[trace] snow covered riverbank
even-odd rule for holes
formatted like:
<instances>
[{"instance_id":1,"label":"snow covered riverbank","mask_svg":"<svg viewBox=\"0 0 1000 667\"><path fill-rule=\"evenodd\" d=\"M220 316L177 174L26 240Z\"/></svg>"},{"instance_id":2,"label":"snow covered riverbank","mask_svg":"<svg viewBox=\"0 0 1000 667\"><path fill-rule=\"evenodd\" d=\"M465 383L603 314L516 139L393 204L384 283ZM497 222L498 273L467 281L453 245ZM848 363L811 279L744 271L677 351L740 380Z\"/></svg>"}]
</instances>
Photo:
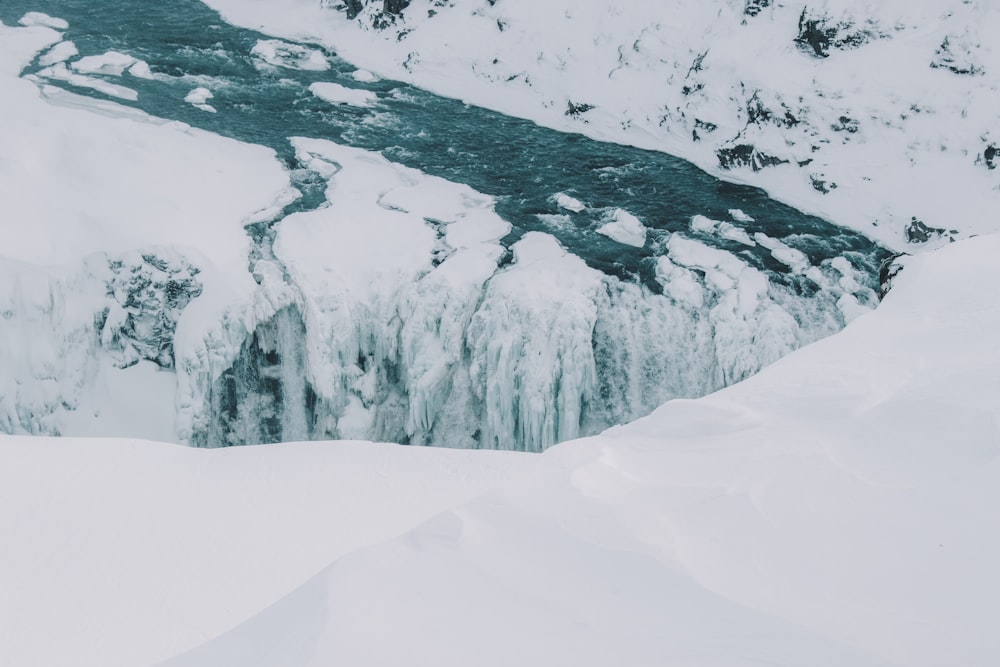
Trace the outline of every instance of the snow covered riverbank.
<instances>
[{"instance_id":1,"label":"snow covered riverbank","mask_svg":"<svg viewBox=\"0 0 1000 667\"><path fill-rule=\"evenodd\" d=\"M951 237L988 232L996 226L983 212L1000 208L1000 52L990 36L1000 33L1000 10L987 0L937 0L916 4L902 0L874 3L863 0L771 3L767 0L681 1L669 6L635 0L623 3L517 0L466 3L412 0L399 16L385 13L383 2L347 3L365 7L355 19L348 19L342 4L312 0L204 0L231 21L278 36L322 43L365 70L559 129L673 153L723 178L759 185L776 198L866 234L891 248L913 250L926 240L932 247Z\"/></svg>"},{"instance_id":2,"label":"snow covered riverbank","mask_svg":"<svg viewBox=\"0 0 1000 667\"><path fill-rule=\"evenodd\" d=\"M969 240L910 261L883 305L832 337L786 357L746 382L700 400L671 402L644 420L534 455L329 443L204 451L145 443L0 437L0 590L0 657L9 664L148 666L191 647L167 665L395 665L411 660L426 665L611 664L707 666L991 666L1000 651L995 625L1000 615L1000 519L1000 357L992 334L1000 325L1000 302L989 286L1000 283L1000 236Z\"/></svg>"}]
</instances>

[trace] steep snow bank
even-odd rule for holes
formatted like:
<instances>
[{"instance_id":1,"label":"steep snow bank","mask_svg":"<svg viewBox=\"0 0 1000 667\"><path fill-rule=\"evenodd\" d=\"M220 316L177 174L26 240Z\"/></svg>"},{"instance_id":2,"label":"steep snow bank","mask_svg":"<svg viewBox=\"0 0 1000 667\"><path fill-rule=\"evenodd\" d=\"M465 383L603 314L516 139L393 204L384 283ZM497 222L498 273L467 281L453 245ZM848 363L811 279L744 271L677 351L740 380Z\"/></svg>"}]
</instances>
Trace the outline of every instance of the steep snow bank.
<instances>
[{"instance_id":1,"label":"steep snow bank","mask_svg":"<svg viewBox=\"0 0 1000 667\"><path fill-rule=\"evenodd\" d=\"M111 104L96 102L17 78L19 71L45 46L59 42L61 34L47 27L12 28L0 25L0 202L0 341L0 431L39 433L91 433L88 419L100 424L116 406L102 403L90 388L126 383L132 392L150 391L149 402L173 410L174 382L128 382L138 374L119 370L145 360L186 372L209 367L220 352L214 341L227 318L239 341L246 334L239 321L256 286L247 269L250 243L242 224L287 193L289 179L268 150L239 143ZM130 421L131 434L170 439L176 437L172 423L138 418ZM67 417L67 413L86 406L87 416Z\"/></svg>"},{"instance_id":2,"label":"steep snow bank","mask_svg":"<svg viewBox=\"0 0 1000 667\"><path fill-rule=\"evenodd\" d=\"M934 0L917 4L904 0L874 3L862 0L771 3L767 0L681 0L665 8L656 2L594 2L515 0L470 3L423 0L394 4L371 1L342 4L312 0L204 0L231 21L287 38L322 42L352 62L385 76L560 129L674 153L722 177L761 185L775 197L856 229L894 248L970 234L996 228L982 212L1000 207L1000 51L990 36L1000 33L1000 9L987 0Z\"/></svg>"},{"instance_id":3,"label":"steep snow bank","mask_svg":"<svg viewBox=\"0 0 1000 667\"><path fill-rule=\"evenodd\" d=\"M834 336L790 355L746 382L697 401L672 401L645 420L548 450L529 472L464 506L441 514L406 535L338 560L311 581L242 626L168 665L179 667L239 663L253 656L257 665L398 664L415 655L433 665L622 664L705 666L888 665L916 667L956 663L988 667L1000 653L996 622L1000 615L1000 518L1000 358L993 333L1000 327L1000 299L985 286L1000 284L1000 235L970 240L910 262L883 305ZM304 630L300 622L322 607L329 615ZM261 656L258 646L283 647Z\"/></svg>"},{"instance_id":4,"label":"steep snow bank","mask_svg":"<svg viewBox=\"0 0 1000 667\"><path fill-rule=\"evenodd\" d=\"M936 667L945 663L989 667L1000 652L995 620L1000 616L1000 519L1000 360L993 334L1000 325L1000 299L988 287L1000 283L1000 235L969 240L909 261L883 305L832 337L788 356L753 378L700 400L670 402L647 419L531 457L507 455L364 445L287 445L208 452L127 442L0 440L0 527L6 539L0 560L1 657L12 664L148 665L204 640L203 645L166 663L174 667L232 664L274 665L397 664L482 665L528 664L725 666ZM330 565L299 587L298 583L324 561Z\"/></svg>"}]
</instances>

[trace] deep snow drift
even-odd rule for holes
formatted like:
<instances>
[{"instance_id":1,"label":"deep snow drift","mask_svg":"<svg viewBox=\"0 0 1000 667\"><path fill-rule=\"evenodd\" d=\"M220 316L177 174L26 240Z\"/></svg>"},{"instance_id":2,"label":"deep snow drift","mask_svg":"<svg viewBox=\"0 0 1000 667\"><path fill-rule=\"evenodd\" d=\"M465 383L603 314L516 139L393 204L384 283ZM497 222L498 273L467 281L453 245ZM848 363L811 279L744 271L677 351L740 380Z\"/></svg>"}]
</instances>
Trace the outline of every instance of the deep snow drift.
<instances>
[{"instance_id":1,"label":"deep snow drift","mask_svg":"<svg viewBox=\"0 0 1000 667\"><path fill-rule=\"evenodd\" d=\"M664 151L684 157L715 174L764 187L774 197L863 232L893 248L928 242L992 230L994 223L982 214L1000 206L1000 51L993 36L1000 33L1000 8L988 0L772 2L768 0L681 0L665 5L645 1L505 0L498 2L443 2L439 0L322 2L315 0L204 0L229 20L287 38L321 42L360 67L443 94L561 129Z\"/></svg>"},{"instance_id":2,"label":"deep snow drift","mask_svg":"<svg viewBox=\"0 0 1000 667\"><path fill-rule=\"evenodd\" d=\"M0 590L0 656L10 664L146 666L192 646L167 664L177 667L208 665L498 665L523 664L728 666L992 666L999 654L1000 522L994 509L1000 501L1000 358L993 333L1000 327L1000 301L989 287L1000 283L1000 235L961 242L909 261L883 305L838 334L790 355L747 381L700 400L669 402L650 417L590 439L565 443L538 456L331 443L206 451L144 443L0 438Z\"/></svg>"}]
</instances>

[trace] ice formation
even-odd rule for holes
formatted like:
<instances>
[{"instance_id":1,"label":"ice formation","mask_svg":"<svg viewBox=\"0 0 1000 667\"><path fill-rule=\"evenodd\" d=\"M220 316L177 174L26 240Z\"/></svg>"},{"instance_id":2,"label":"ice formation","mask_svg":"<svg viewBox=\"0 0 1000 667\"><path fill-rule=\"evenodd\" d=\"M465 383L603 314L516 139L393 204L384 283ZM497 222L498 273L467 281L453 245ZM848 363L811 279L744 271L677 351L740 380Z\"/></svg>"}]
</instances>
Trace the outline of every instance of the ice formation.
<instances>
[{"instance_id":1,"label":"ice formation","mask_svg":"<svg viewBox=\"0 0 1000 667\"><path fill-rule=\"evenodd\" d=\"M6 253L32 265L22 270L10 265L1 304L10 315L0 325L5 340L22 340L26 331L45 330L8 354L13 385L4 391L2 431L55 434L107 432L180 440L205 447L308 439L361 438L416 444L534 451L640 417L670 398L699 396L746 377L785 354L834 331L877 300L869 280L844 257L814 265L804 254L765 234L750 235L733 223L694 218L690 232L658 238L656 276L645 284L599 271L564 249L553 236L536 231L508 240L512 227L496 213L490 196L391 162L380 155L315 139L295 138L294 176L327 185L323 206L281 217L282 208L295 197L271 153L235 144L113 105L42 88L47 104L28 81L4 80L18 122L0 132L7 150L25 164L35 161L59 184L65 196L31 208L40 183L17 168L6 172L7 199L29 212L40 234L19 239ZM104 86L144 62L109 52L42 70L43 77L87 77ZM603 234L635 249L646 246L647 229L622 209L609 209ZM771 273L699 240L707 235L768 249L777 264ZM147 385L158 417L120 421L123 395ZM313 93L329 101L368 105L376 94L325 82L312 84ZM312 58L308 53L259 41L254 57ZM64 128L54 135L40 128L24 142L23 113ZM561 191L552 200L571 215L588 209L583 202ZM62 40L57 30L22 28L39 38L36 51ZM185 101L208 111L211 91L199 85ZM42 149L56 138L72 162Z\"/></svg>"},{"instance_id":2,"label":"ice formation","mask_svg":"<svg viewBox=\"0 0 1000 667\"><path fill-rule=\"evenodd\" d=\"M839 303L846 294L849 304L874 302L859 273L854 292L846 292L833 265L811 268L816 294L801 295L729 253L675 234L661 263L662 295L592 269L546 234L531 232L514 244L509 265L501 266L505 251L499 241L511 228L493 212L492 200L470 189L396 165L377 155L319 140L295 139L300 162L329 179L327 207L292 215L277 224L272 257L254 268L267 296L233 366L193 397L194 417L183 436L202 446L313 438L366 438L418 444L540 451L555 443L639 417L671 397L701 395L744 378L797 347L839 329L846 320Z\"/></svg>"}]
</instances>

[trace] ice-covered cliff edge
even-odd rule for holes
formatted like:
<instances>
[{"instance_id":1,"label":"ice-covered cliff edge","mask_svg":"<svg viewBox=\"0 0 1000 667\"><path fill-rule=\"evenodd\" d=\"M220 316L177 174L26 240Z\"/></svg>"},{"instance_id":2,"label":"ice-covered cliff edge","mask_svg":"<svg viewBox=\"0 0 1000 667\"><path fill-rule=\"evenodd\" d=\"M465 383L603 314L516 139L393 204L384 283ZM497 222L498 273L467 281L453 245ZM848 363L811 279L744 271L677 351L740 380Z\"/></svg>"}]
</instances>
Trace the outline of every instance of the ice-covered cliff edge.
<instances>
[{"instance_id":1,"label":"ice-covered cliff edge","mask_svg":"<svg viewBox=\"0 0 1000 667\"><path fill-rule=\"evenodd\" d=\"M1000 33L1000 10L987 0L788 2L761 0L686 0L673 3L515 0L468 2L318 2L314 0L205 0L231 21L286 37L324 42L356 65L443 94L561 129L670 152L724 177L761 186L777 198L860 231L895 249L991 230L993 224L982 215L1000 204L1000 51L991 36Z\"/></svg>"},{"instance_id":2,"label":"ice-covered cliff edge","mask_svg":"<svg viewBox=\"0 0 1000 667\"><path fill-rule=\"evenodd\" d=\"M994 333L1000 325L1000 301L989 287L1000 283L1000 237L970 239L912 260L881 307L824 341L792 354L747 381L700 400L671 402L644 420L534 455L356 444L316 443L208 451L133 442L0 438L0 590L0 660L12 664L131 666L161 664L183 667L247 664L278 667L341 664L377 665L646 664L692 667L755 666L992 667L1000 650L997 504L1000 500L1000 362Z\"/></svg>"},{"instance_id":3,"label":"ice-covered cliff edge","mask_svg":"<svg viewBox=\"0 0 1000 667\"><path fill-rule=\"evenodd\" d=\"M529 233L511 246L509 225L495 213L493 200L469 188L402 167L374 153L296 137L293 177L327 187L312 194L321 207L280 218L280 209L294 194L272 154L109 104L58 92L37 78L17 80L14 66L5 81L11 122L0 131L9 161L1 166L8 209L3 291L4 386L0 392L0 430L16 433L143 436L208 446L348 437L465 447L538 450L645 415L669 398L699 396L748 376L799 346L831 333L876 301L872 276L845 256L814 259L761 232L751 235L733 225L746 215L733 209L732 222L696 216L682 232L649 231L649 243L657 245L653 285L629 282L593 269L547 234ZM9 44L33 35L39 43L8 58L21 64L60 35L49 28L3 28ZM632 247L646 243L642 222L619 208L605 225ZM73 72L111 68L117 79L131 55L68 55ZM717 232L734 248L728 251L703 244ZM561 195L566 212L586 205ZM26 220L36 232L28 235L16 227ZM759 256L737 254L752 246ZM63 194L46 198L44 188Z\"/></svg>"},{"instance_id":4,"label":"ice-covered cliff edge","mask_svg":"<svg viewBox=\"0 0 1000 667\"><path fill-rule=\"evenodd\" d=\"M256 285L247 269L250 244L242 225L289 194L289 178L268 150L239 143L117 106L81 98L16 77L38 51L61 40L60 32L44 26L0 27L0 186L0 341L0 430L7 432L116 434L175 439L175 383L173 375L156 371L160 368L227 365L246 332L244 322ZM236 341L219 340L228 331Z\"/></svg>"}]
</instances>

